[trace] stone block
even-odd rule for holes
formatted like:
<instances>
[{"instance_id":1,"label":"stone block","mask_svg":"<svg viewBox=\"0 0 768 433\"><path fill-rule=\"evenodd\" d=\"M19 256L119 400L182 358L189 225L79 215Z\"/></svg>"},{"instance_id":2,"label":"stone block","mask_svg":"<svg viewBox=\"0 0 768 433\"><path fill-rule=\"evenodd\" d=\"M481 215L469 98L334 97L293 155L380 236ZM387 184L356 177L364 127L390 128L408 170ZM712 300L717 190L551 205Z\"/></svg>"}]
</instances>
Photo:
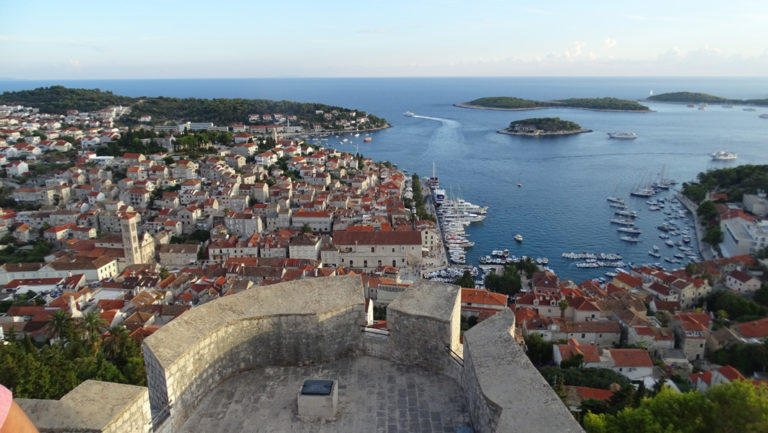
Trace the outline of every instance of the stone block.
<instances>
[{"instance_id":1,"label":"stone block","mask_svg":"<svg viewBox=\"0 0 768 433\"><path fill-rule=\"evenodd\" d=\"M320 420L325 421L334 420L336 416L338 404L338 383L334 380L307 380L299 391L297 399L298 407L298 415L300 419L307 421L315 421ZM322 383L329 383L328 388Z\"/></svg>"}]
</instances>

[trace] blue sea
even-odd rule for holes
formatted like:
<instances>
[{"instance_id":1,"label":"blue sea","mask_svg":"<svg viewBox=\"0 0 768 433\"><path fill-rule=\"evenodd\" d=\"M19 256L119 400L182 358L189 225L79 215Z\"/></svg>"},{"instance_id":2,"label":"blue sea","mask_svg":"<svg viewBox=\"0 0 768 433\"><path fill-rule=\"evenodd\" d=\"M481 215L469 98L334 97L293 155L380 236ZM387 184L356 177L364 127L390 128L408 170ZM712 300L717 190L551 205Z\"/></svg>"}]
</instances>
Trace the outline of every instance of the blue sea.
<instances>
[{"instance_id":1,"label":"blue sea","mask_svg":"<svg viewBox=\"0 0 768 433\"><path fill-rule=\"evenodd\" d=\"M649 211L644 199L629 198L630 191L658 179L661 174L681 182L694 180L698 172L741 164L768 164L768 120L757 117L768 109L754 111L711 105L704 111L677 104L646 103L653 111L649 113L600 112L574 109L552 109L533 111L497 111L462 109L451 105L485 96L508 96L544 100L578 97L614 97L637 100L646 98L650 92L697 91L733 98L768 98L768 78L586 78L518 77L514 78L398 78L113 80L57 81L0 81L0 91L28 89L51 84L108 90L121 95L217 98L243 97L318 102L358 109L386 118L393 127L373 134L370 144L352 136L349 143L339 144L332 139L330 145L353 153L357 147L366 157L390 161L414 174L431 175L433 163L442 186L470 202L489 206L488 219L467 229L476 245L468 253L469 264L494 249L509 248L512 254L550 258L550 266L563 278L579 281L599 276L607 270L576 269L574 262L560 258L563 251L617 252L636 264L663 262L647 255L653 244L659 245L665 257L677 253L663 244L655 227L663 222L663 214ZM531 138L496 134L513 120L546 116L572 120L594 132L561 138ZM606 196L626 197L630 208L641 211L636 223L643 231L638 244L625 244L609 220L613 213L605 201ZM713 162L708 154L724 149L740 155L736 161ZM618 130L635 131L639 137L629 141L609 139L605 133ZM407 110L428 118L402 116ZM516 244L513 236L519 233L525 240Z\"/></svg>"}]
</instances>

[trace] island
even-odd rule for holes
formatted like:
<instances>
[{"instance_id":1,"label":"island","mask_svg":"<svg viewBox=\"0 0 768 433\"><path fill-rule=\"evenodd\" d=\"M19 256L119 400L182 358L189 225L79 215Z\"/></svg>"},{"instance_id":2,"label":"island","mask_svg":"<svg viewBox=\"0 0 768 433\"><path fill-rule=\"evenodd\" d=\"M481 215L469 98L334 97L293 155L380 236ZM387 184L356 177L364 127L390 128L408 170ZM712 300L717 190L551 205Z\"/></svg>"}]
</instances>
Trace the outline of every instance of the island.
<instances>
[{"instance_id":1,"label":"island","mask_svg":"<svg viewBox=\"0 0 768 433\"><path fill-rule=\"evenodd\" d=\"M562 120L558 117L553 118L548 117L544 118L532 118L519 120L511 122L508 128L497 131L499 133L513 135L537 137L542 136L558 136L578 134L592 131L587 129L583 129L580 125L572 121Z\"/></svg>"},{"instance_id":2,"label":"island","mask_svg":"<svg viewBox=\"0 0 768 433\"><path fill-rule=\"evenodd\" d=\"M606 97L600 98L573 98L549 101L540 101L525 99L514 97L482 97L469 102L453 104L458 107L465 108L499 110L529 110L551 108L574 108L601 111L649 112L649 108L635 101L626 100L617 98Z\"/></svg>"},{"instance_id":3,"label":"island","mask_svg":"<svg viewBox=\"0 0 768 433\"><path fill-rule=\"evenodd\" d=\"M206 99L198 98L146 97L134 98L96 89L69 88L62 86L51 86L0 94L0 105L21 105L36 108L45 113L68 115L79 112L96 112L109 106L120 107L123 112L119 119L121 123L130 126L145 124L154 126L168 123L188 122L226 124L237 123L266 126L278 125L293 131L311 132L328 131L338 132L364 130L369 131L388 127L386 120L359 110L321 104L260 99L226 98Z\"/></svg>"},{"instance_id":4,"label":"island","mask_svg":"<svg viewBox=\"0 0 768 433\"><path fill-rule=\"evenodd\" d=\"M682 92L673 92L650 96L646 99L655 102L685 103L694 104L710 104L714 103L747 105L764 106L768 106L768 98L758 99L731 99L705 93L681 91Z\"/></svg>"}]
</instances>

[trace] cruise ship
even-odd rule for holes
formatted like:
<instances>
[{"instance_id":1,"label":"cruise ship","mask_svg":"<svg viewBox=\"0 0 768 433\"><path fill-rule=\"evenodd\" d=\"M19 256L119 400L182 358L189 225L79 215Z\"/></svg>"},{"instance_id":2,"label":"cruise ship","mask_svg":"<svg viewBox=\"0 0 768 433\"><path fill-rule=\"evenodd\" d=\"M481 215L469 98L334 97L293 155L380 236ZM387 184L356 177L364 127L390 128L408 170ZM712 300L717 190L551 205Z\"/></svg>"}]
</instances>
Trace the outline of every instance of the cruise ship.
<instances>
[{"instance_id":1,"label":"cruise ship","mask_svg":"<svg viewBox=\"0 0 768 433\"><path fill-rule=\"evenodd\" d=\"M719 151L711 154L712 161L713 160L732 160L737 159L738 155L735 153L724 151Z\"/></svg>"},{"instance_id":2,"label":"cruise ship","mask_svg":"<svg viewBox=\"0 0 768 433\"><path fill-rule=\"evenodd\" d=\"M623 139L627 140L636 139L638 135L634 132L616 131L618 132L611 132L607 133L610 138L615 139Z\"/></svg>"}]
</instances>

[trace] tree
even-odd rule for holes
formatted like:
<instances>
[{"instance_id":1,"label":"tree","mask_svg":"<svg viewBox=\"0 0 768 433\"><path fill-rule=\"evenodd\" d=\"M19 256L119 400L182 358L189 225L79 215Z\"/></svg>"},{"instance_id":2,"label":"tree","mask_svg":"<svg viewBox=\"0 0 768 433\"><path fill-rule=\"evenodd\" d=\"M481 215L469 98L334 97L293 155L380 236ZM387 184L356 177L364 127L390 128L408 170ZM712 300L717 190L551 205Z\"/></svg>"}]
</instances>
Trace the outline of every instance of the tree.
<instances>
[{"instance_id":1,"label":"tree","mask_svg":"<svg viewBox=\"0 0 768 433\"><path fill-rule=\"evenodd\" d=\"M568 301L565 299L561 299L558 304L559 308L561 312L561 318L564 318L565 312L567 309L569 305Z\"/></svg>"},{"instance_id":2,"label":"tree","mask_svg":"<svg viewBox=\"0 0 768 433\"><path fill-rule=\"evenodd\" d=\"M723 234L719 226L715 225L707 227L706 233L704 237L703 236L703 241L713 246L718 245L723 241Z\"/></svg>"},{"instance_id":3,"label":"tree","mask_svg":"<svg viewBox=\"0 0 768 433\"><path fill-rule=\"evenodd\" d=\"M765 385L757 386L747 380L714 385L706 393L696 392L679 393L665 387L655 397L643 399L637 408L627 407L615 414L599 414L589 413L584 416L584 428L589 433L631 433L672 432L697 433L719 432L728 433L747 432L754 433L768 431L768 389Z\"/></svg>"},{"instance_id":4,"label":"tree","mask_svg":"<svg viewBox=\"0 0 768 433\"><path fill-rule=\"evenodd\" d=\"M525 339L526 352L529 358L534 365L540 365L551 364L553 357L553 343L544 341L540 334L536 333L530 333Z\"/></svg>"},{"instance_id":5,"label":"tree","mask_svg":"<svg viewBox=\"0 0 768 433\"><path fill-rule=\"evenodd\" d=\"M94 311L90 311L84 315L80 325L83 331L83 337L90 342L93 349L94 355L98 350L102 329L109 325L107 321L103 319Z\"/></svg>"},{"instance_id":6,"label":"tree","mask_svg":"<svg viewBox=\"0 0 768 433\"><path fill-rule=\"evenodd\" d=\"M584 356L581 354L573 355L566 359L561 361L560 368L564 369L577 368L583 368L584 364Z\"/></svg>"},{"instance_id":7,"label":"tree","mask_svg":"<svg viewBox=\"0 0 768 433\"><path fill-rule=\"evenodd\" d=\"M755 292L754 297L754 301L761 305L766 306L768 306L768 284L763 284L761 288Z\"/></svg>"},{"instance_id":8,"label":"tree","mask_svg":"<svg viewBox=\"0 0 768 433\"><path fill-rule=\"evenodd\" d=\"M309 234L313 232L313 231L309 224L307 223L305 223L302 227L301 232L307 234Z\"/></svg>"},{"instance_id":9,"label":"tree","mask_svg":"<svg viewBox=\"0 0 768 433\"><path fill-rule=\"evenodd\" d=\"M65 310L56 310L50 317L46 325L49 331L50 335L53 339L66 339L71 336L73 329L73 320Z\"/></svg>"},{"instance_id":10,"label":"tree","mask_svg":"<svg viewBox=\"0 0 768 433\"><path fill-rule=\"evenodd\" d=\"M462 276L454 278L453 284L457 285L464 288L475 288L475 283L470 271L469 270L465 270Z\"/></svg>"}]
</instances>

